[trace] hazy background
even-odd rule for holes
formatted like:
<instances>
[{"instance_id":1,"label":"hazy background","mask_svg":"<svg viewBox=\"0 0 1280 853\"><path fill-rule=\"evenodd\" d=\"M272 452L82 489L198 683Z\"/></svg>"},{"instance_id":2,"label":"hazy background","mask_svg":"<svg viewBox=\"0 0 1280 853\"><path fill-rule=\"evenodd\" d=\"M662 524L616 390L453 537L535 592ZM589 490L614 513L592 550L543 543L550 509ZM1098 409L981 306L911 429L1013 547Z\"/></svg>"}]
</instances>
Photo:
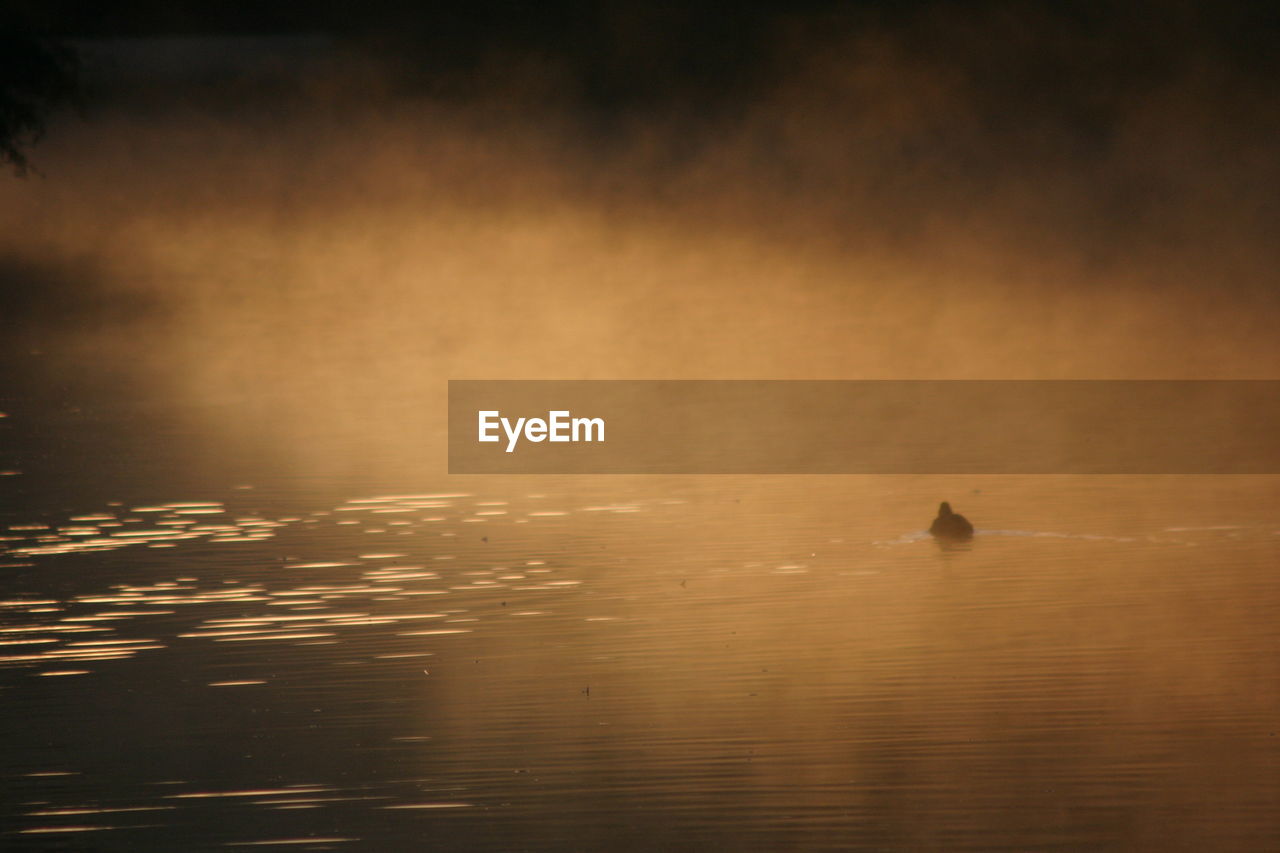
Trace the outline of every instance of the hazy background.
<instances>
[{"instance_id":1,"label":"hazy background","mask_svg":"<svg viewBox=\"0 0 1280 853\"><path fill-rule=\"evenodd\" d=\"M591 4L583 2L212 4L134 0L120 4L9 3L2 19L62 37L83 56L82 106L53 116L26 178L0 174L0 638L3 846L194 850L281 843L359 850L763 849L1278 850L1279 476L447 477L444 435L447 379L1279 378L1277 12L1266 3L791 3ZM943 499L979 528L968 546L941 549L923 530ZM938 442L953 439L954 411L938 411Z\"/></svg>"},{"instance_id":2,"label":"hazy background","mask_svg":"<svg viewBox=\"0 0 1280 853\"><path fill-rule=\"evenodd\" d=\"M1005 3L697 4L681 9L552 2L533 9L494 2L455 8L372 2L358 17L322 6L270 12L227 3L215 14L179 5L126 4L114 17L68 4L19 4L22 20L71 40L84 57L84 108L57 116L32 158L38 174L0 183L0 311L8 389L25 399L66 407L155 399L199 408L212 437L240 432L313 466L329 457L319 433L374 429L392 461L440 442L447 378L1274 378L1277 349L1277 112L1275 14L1262 4L1133 3L1032 6ZM421 456L439 474L443 452Z\"/></svg>"}]
</instances>

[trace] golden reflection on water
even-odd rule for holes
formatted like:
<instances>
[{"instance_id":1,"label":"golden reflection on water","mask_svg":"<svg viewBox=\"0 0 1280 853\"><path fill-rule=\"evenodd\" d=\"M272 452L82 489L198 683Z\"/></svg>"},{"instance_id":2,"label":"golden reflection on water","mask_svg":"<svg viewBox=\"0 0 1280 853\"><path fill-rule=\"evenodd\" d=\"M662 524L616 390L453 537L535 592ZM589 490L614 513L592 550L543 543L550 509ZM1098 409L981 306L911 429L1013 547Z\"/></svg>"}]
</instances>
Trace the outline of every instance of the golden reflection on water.
<instances>
[{"instance_id":1,"label":"golden reflection on water","mask_svg":"<svg viewBox=\"0 0 1280 853\"><path fill-rule=\"evenodd\" d=\"M567 826L589 847L604 844L638 807L667 846L690 834L726 849L759 849L759 844L840 849L1138 848L1249 848L1276 831L1275 663L1280 525L1269 510L1276 487L1268 478L835 478L723 479L680 486L604 478L577 489L527 496L518 482L485 481L483 490L365 497L299 513L250 511L249 503L198 504L231 519L153 552L154 530L192 502L78 514L76 525L117 519L126 534L109 552L48 524L11 524L8 554L28 574L0 604L7 695L26 709L83 725L98 700L149 684L162 710L208 705L215 714L161 750L170 757L151 779L135 766L123 782L89 758L102 748L73 735L77 748L25 745L3 769L37 786L20 815L25 834L109 832L180 839L210 818L190 804L218 802L223 843L394 843L445 816L480 849L506 849L520 837L549 849ZM922 531L939 496L951 498L979 527L971 548L943 551ZM232 763L211 777L198 771L205 758L256 731L288 748L263 765ZM55 818L164 809L151 824L52 824ZM318 814L347 835L301 834L265 815ZM71 570L75 588L51 595L40 580ZM273 538L223 542L228 531L267 526Z\"/></svg>"}]
</instances>

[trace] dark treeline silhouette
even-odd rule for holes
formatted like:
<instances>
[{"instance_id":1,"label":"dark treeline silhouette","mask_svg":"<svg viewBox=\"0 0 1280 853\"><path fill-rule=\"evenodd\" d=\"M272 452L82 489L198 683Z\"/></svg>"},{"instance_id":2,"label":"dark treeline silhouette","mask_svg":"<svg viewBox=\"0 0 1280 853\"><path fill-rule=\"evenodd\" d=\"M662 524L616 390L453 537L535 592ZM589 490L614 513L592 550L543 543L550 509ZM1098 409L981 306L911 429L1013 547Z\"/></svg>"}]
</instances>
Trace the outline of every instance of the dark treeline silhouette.
<instances>
[{"instance_id":1,"label":"dark treeline silhouette","mask_svg":"<svg viewBox=\"0 0 1280 853\"><path fill-rule=\"evenodd\" d=\"M961 75L992 95L992 117L1017 113L1008 106L1048 102L1093 123L1115 88L1143 88L1181 60L1191 40L1205 60L1248 69L1248 84L1261 84L1275 71L1280 13L1275 4L1258 0L1163 2L1159 0L1131 0L1102 4L1088 0L1027 4L923 0L690 0L678 4L636 0L472 0L466 3L413 0L367 0L355 6L331 2L264 3L233 0L212 4L183 0L130 0L105 5L77 0L27 0L19 17L33 30L71 38L322 33L362 48L384 60L405 86L464 97L493 84L494 63L530 61L556 67L583 105L608 112L679 103L697 109L732 107L751 96L796 57L778 53L779 44L793 38L807 44L833 32L911 32L905 49L949 61L962 53ZM1062 38L1046 50L1011 51L1003 47L1036 21ZM968 30L991 28L991 42L976 47Z\"/></svg>"},{"instance_id":2,"label":"dark treeline silhouette","mask_svg":"<svg viewBox=\"0 0 1280 853\"><path fill-rule=\"evenodd\" d=\"M78 92L79 63L73 50L61 42L40 35L13 29L0 29L0 160L10 165L19 174L25 174L31 166L26 150L44 134L47 118L55 109L74 100Z\"/></svg>"},{"instance_id":3,"label":"dark treeline silhouette","mask_svg":"<svg viewBox=\"0 0 1280 853\"><path fill-rule=\"evenodd\" d=\"M1117 118L1189 68L1209 68L1254 113L1250 93L1265 101L1280 70L1280 6L1258 0L1163 2L1131 0L1102 4L1086 0L1031 4L959 3L942 0L696 0L677 4L608 0L473 0L467 3L372 0L354 6L326 1L267 3L234 0L212 4L183 0L126 0L106 5L73 0L18 0L6 4L6 19L32 35L4 35L0 50L0 157L21 171L29 167L25 152L41 134L51 111L74 96L77 66L67 44L79 39L119 39L173 36L321 34L354 53L374 57L388 72L389 91L466 101L527 77L546 81L563 103L580 107L588 118L633 117L656 113L715 121L736 116L829 39L843 52L867 49L855 36L891 33L894 52L929 59L963 89L976 93L978 117L988 133L1009 138L1015 151L1039 128L1074 142L1062 147L1088 157L1107 146Z\"/></svg>"}]
</instances>

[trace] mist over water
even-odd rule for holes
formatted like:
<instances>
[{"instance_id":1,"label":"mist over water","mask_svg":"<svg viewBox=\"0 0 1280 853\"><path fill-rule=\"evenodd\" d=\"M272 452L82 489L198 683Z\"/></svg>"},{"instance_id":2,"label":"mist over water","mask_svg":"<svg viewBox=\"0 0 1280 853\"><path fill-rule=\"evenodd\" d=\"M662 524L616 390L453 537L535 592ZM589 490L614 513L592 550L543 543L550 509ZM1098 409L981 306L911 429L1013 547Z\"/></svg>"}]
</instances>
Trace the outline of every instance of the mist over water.
<instances>
[{"instance_id":1,"label":"mist over water","mask_svg":"<svg viewBox=\"0 0 1280 853\"><path fill-rule=\"evenodd\" d=\"M450 477L446 475L447 379L1277 379L1277 102L1267 30L1246 11L1132 3L1109 11L917 4L775 12L749 4L693 41L681 12L618 12L548 43L473 40L468 62L427 58L413 28L365 38L86 40L86 114L60 116L31 158L42 174L0 182L0 670L3 812L14 848L212 849L279 844L349 850L763 849L1273 849L1276 840L1277 478L1209 476L613 477ZM973 542L944 549L924 532L942 499L975 523Z\"/></svg>"},{"instance_id":2,"label":"mist over water","mask_svg":"<svg viewBox=\"0 0 1280 853\"><path fill-rule=\"evenodd\" d=\"M408 90L376 59L321 45L297 73L196 86L164 77L105 90L82 122L67 116L39 151L40 179L7 182L1 207L11 355L30 375L193 402L266 398L299 420L386 413L388 422L436 408L446 378L1273 378L1275 309L1275 97L1248 63L1219 55L1193 15L1170 13L1146 29L1118 16L1109 29L1067 16L991 8L968 13L930 8L873 23L833 15L781 18L750 70L752 85L700 111L692 98L594 107L556 61L500 55L459 94ZM119 46L95 67L119 67Z\"/></svg>"}]
</instances>

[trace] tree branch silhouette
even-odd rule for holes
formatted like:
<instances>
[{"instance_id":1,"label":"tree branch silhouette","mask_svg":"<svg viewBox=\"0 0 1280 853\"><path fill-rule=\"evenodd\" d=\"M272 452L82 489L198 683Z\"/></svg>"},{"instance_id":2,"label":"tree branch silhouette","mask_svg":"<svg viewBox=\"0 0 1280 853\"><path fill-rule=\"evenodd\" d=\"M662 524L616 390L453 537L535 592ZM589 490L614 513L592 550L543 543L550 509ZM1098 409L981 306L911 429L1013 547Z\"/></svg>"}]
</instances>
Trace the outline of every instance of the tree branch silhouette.
<instances>
[{"instance_id":1,"label":"tree branch silhouette","mask_svg":"<svg viewBox=\"0 0 1280 853\"><path fill-rule=\"evenodd\" d=\"M75 100L79 90L79 59L72 49L53 39L12 30L0 30L0 162L8 163L20 177L25 175L33 168L26 152L43 137L49 116L58 108Z\"/></svg>"}]
</instances>

